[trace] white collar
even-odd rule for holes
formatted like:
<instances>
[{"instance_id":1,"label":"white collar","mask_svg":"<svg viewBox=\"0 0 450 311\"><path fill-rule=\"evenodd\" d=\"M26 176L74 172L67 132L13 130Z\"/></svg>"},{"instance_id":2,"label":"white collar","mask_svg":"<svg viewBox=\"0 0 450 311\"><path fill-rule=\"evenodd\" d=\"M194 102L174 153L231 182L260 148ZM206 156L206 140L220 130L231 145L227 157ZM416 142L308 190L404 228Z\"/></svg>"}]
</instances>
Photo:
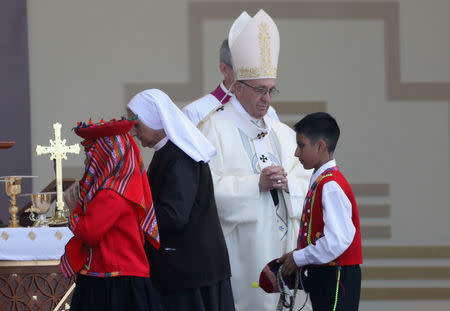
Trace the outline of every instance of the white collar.
<instances>
[{"instance_id":1,"label":"white collar","mask_svg":"<svg viewBox=\"0 0 450 311\"><path fill-rule=\"evenodd\" d=\"M233 95L230 100L232 104L240 114L246 119L256 125L258 121L258 119L256 119L249 114L242 105L235 95Z\"/></svg>"},{"instance_id":2,"label":"white collar","mask_svg":"<svg viewBox=\"0 0 450 311\"><path fill-rule=\"evenodd\" d=\"M336 162L335 159L332 159L324 164L316 171L315 171L311 177L310 182L310 186L311 186L313 182L317 179L319 175L323 173L324 171L332 167L336 166Z\"/></svg>"},{"instance_id":3,"label":"white collar","mask_svg":"<svg viewBox=\"0 0 450 311\"><path fill-rule=\"evenodd\" d=\"M160 140L157 144L155 144L153 148L154 148L155 151L157 151L161 149L161 148L165 146L165 145L169 140L169 139L166 135L164 138Z\"/></svg>"},{"instance_id":4,"label":"white collar","mask_svg":"<svg viewBox=\"0 0 450 311\"><path fill-rule=\"evenodd\" d=\"M221 89L226 93L226 94L231 96L233 94L230 89L229 91L225 86L223 82L223 80L220 84Z\"/></svg>"}]
</instances>

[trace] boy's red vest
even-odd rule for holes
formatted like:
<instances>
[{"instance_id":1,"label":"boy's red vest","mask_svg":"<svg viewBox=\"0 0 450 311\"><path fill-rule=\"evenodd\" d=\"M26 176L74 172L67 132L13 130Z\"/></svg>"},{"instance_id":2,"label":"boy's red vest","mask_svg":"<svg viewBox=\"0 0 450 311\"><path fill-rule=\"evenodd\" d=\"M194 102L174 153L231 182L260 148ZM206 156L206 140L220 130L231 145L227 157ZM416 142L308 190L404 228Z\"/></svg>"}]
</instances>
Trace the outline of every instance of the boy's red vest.
<instances>
[{"instance_id":1,"label":"boy's red vest","mask_svg":"<svg viewBox=\"0 0 450 311\"><path fill-rule=\"evenodd\" d=\"M332 265L337 264L341 266L362 264L361 234L360 231L359 215L357 205L351 187L343 175L336 168L324 172L321 176L315 189L315 195L311 203L305 205L302 217L302 223L299 235L298 248L305 248L309 243L314 244L316 240L323 236L324 223L323 221L322 190L324 185L330 181L335 181L343 190L352 205L352 220L356 230L353 241L349 247L345 250L343 254L329 264Z\"/></svg>"}]
</instances>

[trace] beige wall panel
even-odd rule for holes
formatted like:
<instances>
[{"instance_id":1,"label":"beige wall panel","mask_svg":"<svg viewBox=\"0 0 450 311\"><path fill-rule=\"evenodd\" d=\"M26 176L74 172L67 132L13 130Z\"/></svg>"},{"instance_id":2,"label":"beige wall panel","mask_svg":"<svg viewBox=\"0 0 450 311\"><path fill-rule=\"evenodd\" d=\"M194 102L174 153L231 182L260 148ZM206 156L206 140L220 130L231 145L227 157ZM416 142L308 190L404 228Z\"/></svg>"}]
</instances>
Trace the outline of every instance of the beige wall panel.
<instances>
[{"instance_id":1,"label":"beige wall panel","mask_svg":"<svg viewBox=\"0 0 450 311\"><path fill-rule=\"evenodd\" d=\"M231 26L233 21L231 16L230 19L210 20L205 21L202 28L203 46L201 49L203 53L203 74L204 78L202 88L203 93L207 93L214 89L223 78L218 68L219 62L219 49L222 41L228 37L228 31Z\"/></svg>"},{"instance_id":2,"label":"beige wall panel","mask_svg":"<svg viewBox=\"0 0 450 311\"><path fill-rule=\"evenodd\" d=\"M186 1L150 1L88 0L74 1L41 0L28 2L30 65L30 85L32 121L32 144L48 144L48 140L53 134L52 124L57 121L63 124L62 137L73 143L79 139L69 131L77 120L86 120L91 117L95 120L101 117L109 118L116 117L124 113L124 105L123 86L125 82L145 81L182 82L187 81L188 73L186 26L187 22ZM32 162L33 173L41 177L34 182L35 190L40 189L49 182L52 167L48 157L37 157L34 153ZM81 156L70 155L63 165L72 166L81 166L82 161Z\"/></svg>"},{"instance_id":3,"label":"beige wall panel","mask_svg":"<svg viewBox=\"0 0 450 311\"><path fill-rule=\"evenodd\" d=\"M450 82L450 63L447 58L450 54L450 37L448 16L450 11L450 1L446 0L400 0L400 20L401 38L400 42L401 58L401 72L402 76L401 80L405 82Z\"/></svg>"}]
</instances>

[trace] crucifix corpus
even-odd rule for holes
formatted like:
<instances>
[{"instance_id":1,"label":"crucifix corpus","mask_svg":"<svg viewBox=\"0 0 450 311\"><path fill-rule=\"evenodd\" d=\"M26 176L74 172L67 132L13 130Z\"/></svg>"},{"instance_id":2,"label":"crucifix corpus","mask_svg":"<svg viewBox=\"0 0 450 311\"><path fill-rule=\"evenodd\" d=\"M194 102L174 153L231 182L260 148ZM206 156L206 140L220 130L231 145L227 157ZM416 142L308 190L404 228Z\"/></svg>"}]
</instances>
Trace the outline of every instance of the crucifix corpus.
<instances>
[{"instance_id":1,"label":"crucifix corpus","mask_svg":"<svg viewBox=\"0 0 450 311\"><path fill-rule=\"evenodd\" d=\"M54 130L55 140L50 140L50 146L45 146L37 145L36 150L37 155L50 154L50 160L55 160L56 164L56 173L57 199L56 203L55 214L53 218L49 222L50 224L59 225L67 223L67 219L64 215L63 211L64 211L63 193L62 182L62 159L68 160L67 159L66 153L74 153L79 154L80 148L78 144L75 144L70 146L66 146L66 139L61 140L61 124L56 122L53 126Z\"/></svg>"}]
</instances>

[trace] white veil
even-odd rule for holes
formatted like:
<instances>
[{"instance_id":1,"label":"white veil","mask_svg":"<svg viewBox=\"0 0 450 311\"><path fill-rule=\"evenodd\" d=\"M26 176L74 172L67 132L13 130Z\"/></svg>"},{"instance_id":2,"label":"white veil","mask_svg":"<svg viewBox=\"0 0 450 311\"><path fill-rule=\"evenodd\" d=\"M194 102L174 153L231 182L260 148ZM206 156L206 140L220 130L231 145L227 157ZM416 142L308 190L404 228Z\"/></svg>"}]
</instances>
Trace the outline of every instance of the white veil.
<instances>
[{"instance_id":1,"label":"white veil","mask_svg":"<svg viewBox=\"0 0 450 311\"><path fill-rule=\"evenodd\" d=\"M172 101L167 94L157 89L150 89L141 92L134 96L132 100L129 102L128 107L145 125L155 130L163 129L170 140L193 159L197 162L202 161L209 162L216 153L215 148L197 128Z\"/></svg>"}]
</instances>

